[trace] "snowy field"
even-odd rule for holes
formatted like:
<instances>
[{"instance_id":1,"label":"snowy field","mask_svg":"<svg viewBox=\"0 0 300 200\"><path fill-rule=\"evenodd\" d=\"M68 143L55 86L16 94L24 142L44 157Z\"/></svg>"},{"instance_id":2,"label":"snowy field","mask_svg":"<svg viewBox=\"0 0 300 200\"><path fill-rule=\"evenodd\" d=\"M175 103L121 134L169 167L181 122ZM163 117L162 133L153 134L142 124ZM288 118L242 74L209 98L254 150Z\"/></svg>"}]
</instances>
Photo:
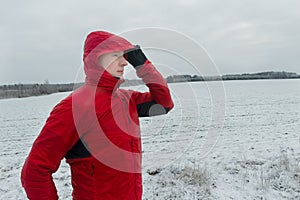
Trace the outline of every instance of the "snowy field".
<instances>
[{"instance_id":1,"label":"snowy field","mask_svg":"<svg viewBox=\"0 0 300 200\"><path fill-rule=\"evenodd\" d=\"M300 80L254 80L250 81L227 81L223 83L226 96L225 101L216 97L211 97L211 90L217 82L173 83L170 87L175 103L175 107L168 115L141 119L143 146L143 156L144 200L161 199L180 199L184 200L207 199L300 199ZM52 107L70 93L59 93L46 96L0 100L0 134L1 138L0 149L0 199L27 199L19 180L21 168L34 140L41 129ZM71 191L70 174L68 166L63 159L59 170L53 176L61 199L71 199ZM213 123L215 119L213 108L216 101L224 110L224 119L218 117L218 124ZM216 137L210 133L215 127L220 128ZM202 146L211 151L205 153ZM141 86L134 89L146 89Z\"/></svg>"}]
</instances>

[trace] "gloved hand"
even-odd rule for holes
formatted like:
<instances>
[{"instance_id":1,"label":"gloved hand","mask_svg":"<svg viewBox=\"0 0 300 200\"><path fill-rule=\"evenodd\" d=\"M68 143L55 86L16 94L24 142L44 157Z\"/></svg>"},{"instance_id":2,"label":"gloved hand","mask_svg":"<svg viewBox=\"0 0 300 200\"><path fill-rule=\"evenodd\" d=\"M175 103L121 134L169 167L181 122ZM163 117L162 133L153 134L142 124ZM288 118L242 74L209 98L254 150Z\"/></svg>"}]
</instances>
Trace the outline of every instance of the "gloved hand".
<instances>
[{"instance_id":1,"label":"gloved hand","mask_svg":"<svg viewBox=\"0 0 300 200\"><path fill-rule=\"evenodd\" d=\"M123 57L136 69L137 69L143 65L145 63L147 59L145 55L142 50L141 50L139 45L135 45L135 48L131 49L125 51Z\"/></svg>"}]
</instances>

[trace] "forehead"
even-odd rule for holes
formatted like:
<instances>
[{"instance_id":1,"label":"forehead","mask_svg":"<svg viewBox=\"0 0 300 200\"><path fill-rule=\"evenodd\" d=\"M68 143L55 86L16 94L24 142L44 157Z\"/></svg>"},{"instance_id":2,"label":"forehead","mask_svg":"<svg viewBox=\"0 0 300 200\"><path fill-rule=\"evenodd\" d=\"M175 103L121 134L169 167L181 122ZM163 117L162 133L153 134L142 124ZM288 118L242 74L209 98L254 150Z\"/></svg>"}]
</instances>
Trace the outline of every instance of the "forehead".
<instances>
[{"instance_id":1,"label":"forehead","mask_svg":"<svg viewBox=\"0 0 300 200\"><path fill-rule=\"evenodd\" d=\"M115 54L119 55L123 55L124 53L124 51L117 51L113 52L105 54L103 55L115 55Z\"/></svg>"},{"instance_id":2,"label":"forehead","mask_svg":"<svg viewBox=\"0 0 300 200\"><path fill-rule=\"evenodd\" d=\"M103 62L110 62L118 57L123 56L124 52L125 51L116 51L114 52L106 53L102 55L101 54L98 58L98 61Z\"/></svg>"}]
</instances>

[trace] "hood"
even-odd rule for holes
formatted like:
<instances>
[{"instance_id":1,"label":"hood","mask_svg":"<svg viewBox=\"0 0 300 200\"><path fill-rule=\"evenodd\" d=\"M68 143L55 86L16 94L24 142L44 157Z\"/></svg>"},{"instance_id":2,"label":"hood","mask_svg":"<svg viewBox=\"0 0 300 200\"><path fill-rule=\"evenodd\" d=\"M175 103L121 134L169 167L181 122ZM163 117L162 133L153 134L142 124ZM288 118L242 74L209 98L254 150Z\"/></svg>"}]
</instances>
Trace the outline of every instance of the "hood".
<instances>
[{"instance_id":1,"label":"hood","mask_svg":"<svg viewBox=\"0 0 300 200\"><path fill-rule=\"evenodd\" d=\"M83 60L84 64L84 69L86 76L86 82L95 85L99 85L103 82L102 77L106 79L112 77L113 79L117 79L112 76L102 67L98 63L98 57L104 54L113 52L118 51L124 51L135 47L131 43L123 38L108 32L102 31L95 31L90 33L89 33L85 41L84 48Z\"/></svg>"}]
</instances>

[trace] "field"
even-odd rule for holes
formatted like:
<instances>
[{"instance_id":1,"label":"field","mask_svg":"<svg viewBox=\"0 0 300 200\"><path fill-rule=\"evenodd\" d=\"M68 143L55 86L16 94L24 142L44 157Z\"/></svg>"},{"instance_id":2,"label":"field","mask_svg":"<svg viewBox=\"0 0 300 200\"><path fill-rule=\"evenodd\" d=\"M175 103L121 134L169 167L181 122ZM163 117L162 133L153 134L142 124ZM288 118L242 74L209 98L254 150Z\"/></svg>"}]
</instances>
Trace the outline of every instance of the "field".
<instances>
[{"instance_id":1,"label":"field","mask_svg":"<svg viewBox=\"0 0 300 200\"><path fill-rule=\"evenodd\" d=\"M300 80L254 80L250 81L223 81L224 95L222 99L222 91L215 90L222 82L205 82L177 83L169 84L176 107L168 115L150 118L141 118L141 125L143 144L143 162L144 194L143 199L244 199L300 199ZM0 100L0 134L1 138L0 169L0 199L27 199L20 183L20 170L34 140L41 129L52 107L70 93L57 93L52 95L14 99L8 99ZM71 199L71 191L70 174L68 166L63 159L60 169L53 176L61 199ZM145 87L136 87L132 89L145 90Z\"/></svg>"}]
</instances>

